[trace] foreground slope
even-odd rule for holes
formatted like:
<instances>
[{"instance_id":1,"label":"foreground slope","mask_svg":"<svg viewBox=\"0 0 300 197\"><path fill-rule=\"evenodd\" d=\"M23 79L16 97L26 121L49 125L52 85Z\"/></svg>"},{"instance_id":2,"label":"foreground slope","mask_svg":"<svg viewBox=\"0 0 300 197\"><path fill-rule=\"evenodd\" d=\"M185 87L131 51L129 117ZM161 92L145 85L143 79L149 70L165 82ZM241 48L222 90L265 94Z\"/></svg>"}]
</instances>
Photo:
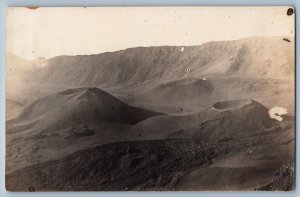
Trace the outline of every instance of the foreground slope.
<instances>
[{"instance_id":1,"label":"foreground slope","mask_svg":"<svg viewBox=\"0 0 300 197\"><path fill-rule=\"evenodd\" d=\"M286 169L289 173L285 175L285 184L274 185L274 174L288 162L289 166L293 166L294 158L290 150L294 148L293 138L282 131L275 131L271 134L266 134L244 138L215 141L209 141L193 139L178 140L155 140L123 142L107 144L74 153L61 159L27 167L6 175L6 189L16 191L26 191L30 190L45 191L51 191L67 190L78 191L95 190L99 191L156 190L250 190L263 189L272 184L273 190L292 190L294 182L292 167ZM242 158L243 154L247 162L242 163L237 161L230 166L224 161L233 156L237 159Z\"/></svg>"},{"instance_id":2,"label":"foreground slope","mask_svg":"<svg viewBox=\"0 0 300 197\"><path fill-rule=\"evenodd\" d=\"M168 137L163 135L156 140L145 140L143 134L137 136L128 141L110 143L78 151L66 156L53 160L22 168L6 174L6 188L10 191L56 191L63 190L70 191L95 190L99 191L156 190L267 190L294 190L294 151L295 147L294 122L292 118L286 118L282 121L270 120L266 115L267 110L257 102L245 100L247 101L228 101L216 103L213 107L216 113L212 115L223 119L212 124L208 121L199 120L198 126L194 126L190 136L177 134ZM159 128L160 133L168 134L170 127L175 122L162 121L170 126ZM155 138L159 134L155 133Z\"/></svg>"}]
</instances>

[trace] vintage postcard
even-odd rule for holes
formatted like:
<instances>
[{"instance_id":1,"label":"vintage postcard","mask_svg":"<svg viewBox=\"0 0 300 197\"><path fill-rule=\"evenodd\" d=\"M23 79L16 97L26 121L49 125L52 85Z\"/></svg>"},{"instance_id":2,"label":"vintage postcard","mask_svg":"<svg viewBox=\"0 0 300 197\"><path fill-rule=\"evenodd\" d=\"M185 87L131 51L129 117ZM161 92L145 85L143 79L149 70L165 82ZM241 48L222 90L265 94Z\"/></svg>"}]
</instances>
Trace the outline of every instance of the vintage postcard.
<instances>
[{"instance_id":1,"label":"vintage postcard","mask_svg":"<svg viewBox=\"0 0 300 197\"><path fill-rule=\"evenodd\" d=\"M271 191L290 191L295 189L295 17L294 8L285 6L273 7L60 7L11 7L7 9L6 20L6 190L11 191L252 191L256 190Z\"/></svg>"}]
</instances>

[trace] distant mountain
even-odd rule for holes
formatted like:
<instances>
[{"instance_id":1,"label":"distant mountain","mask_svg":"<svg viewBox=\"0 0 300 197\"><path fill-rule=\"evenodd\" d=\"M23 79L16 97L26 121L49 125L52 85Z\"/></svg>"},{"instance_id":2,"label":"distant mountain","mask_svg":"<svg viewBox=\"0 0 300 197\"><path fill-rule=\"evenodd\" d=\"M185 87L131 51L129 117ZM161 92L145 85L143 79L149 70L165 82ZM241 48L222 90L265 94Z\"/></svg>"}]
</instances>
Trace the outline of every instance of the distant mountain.
<instances>
[{"instance_id":1,"label":"distant mountain","mask_svg":"<svg viewBox=\"0 0 300 197\"><path fill-rule=\"evenodd\" d=\"M14 54L7 52L6 55L6 70L7 74L13 74L21 72L25 72L31 69L32 69L33 65L31 61L27 60L24 59ZM24 73L22 74L27 74L25 73Z\"/></svg>"},{"instance_id":2,"label":"distant mountain","mask_svg":"<svg viewBox=\"0 0 300 197\"><path fill-rule=\"evenodd\" d=\"M149 106L149 110L167 112L156 106L168 104L173 108L174 104L184 109L191 111L202 105L208 106L220 100L226 96L231 99L253 98L268 107L281 106L293 111L293 103L285 101L285 97L293 96L294 66L294 54L295 46L293 38L276 37L262 38L254 37L239 40L210 42L197 46L174 46L140 47L94 55L62 56L55 57L48 60L43 59L34 61L36 67L19 75L15 75L16 72L7 72L7 95L9 99L28 104L39 98L66 89L78 87L98 87L131 105L144 107L148 104L156 107ZM13 65L14 58L7 58L7 65ZM201 97L205 97L207 103L200 101ZM286 39L292 41L287 43Z\"/></svg>"},{"instance_id":3,"label":"distant mountain","mask_svg":"<svg viewBox=\"0 0 300 197\"><path fill-rule=\"evenodd\" d=\"M45 88L38 88L28 89L36 80L35 76L36 74L35 70L43 66L45 59L40 58L32 61L24 59L12 53L6 52L6 66L5 71L6 71L5 75L6 81L6 99L10 101L16 101L25 105L27 104L26 96L27 97L31 95L35 95L34 92L38 89L47 89ZM15 111L15 107L10 107L7 113L7 117L11 118L11 114ZM41 82L36 83L40 84ZM27 93L30 92L30 94Z\"/></svg>"},{"instance_id":4,"label":"distant mountain","mask_svg":"<svg viewBox=\"0 0 300 197\"><path fill-rule=\"evenodd\" d=\"M46 60L47 59L41 58L39 58L35 60L26 60L12 53L8 52L6 54L6 77L9 79L13 77L20 77L31 76L35 73L32 73L34 70L43 66Z\"/></svg>"},{"instance_id":5,"label":"distant mountain","mask_svg":"<svg viewBox=\"0 0 300 197\"><path fill-rule=\"evenodd\" d=\"M294 52L295 48L294 39L290 38L291 42L285 41L283 37L274 37L266 38L255 37L238 40L210 42L197 46L170 46L148 47L139 47L113 52L109 52L96 55L60 56L49 59L43 68L39 69L35 74L35 79L49 83L68 84L74 86L94 86L98 85L106 87L131 86L156 80L156 82L164 82L189 77L201 78L212 76L234 76L262 78L279 78L292 79L294 74Z\"/></svg>"}]
</instances>

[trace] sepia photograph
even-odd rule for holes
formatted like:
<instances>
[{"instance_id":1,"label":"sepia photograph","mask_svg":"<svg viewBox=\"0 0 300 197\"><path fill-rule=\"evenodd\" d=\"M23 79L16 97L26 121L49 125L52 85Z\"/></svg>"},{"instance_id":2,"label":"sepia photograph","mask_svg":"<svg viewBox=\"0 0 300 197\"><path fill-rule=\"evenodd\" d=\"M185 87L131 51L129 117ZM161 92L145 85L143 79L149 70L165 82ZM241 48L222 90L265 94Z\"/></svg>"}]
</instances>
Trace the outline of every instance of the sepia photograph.
<instances>
[{"instance_id":1,"label":"sepia photograph","mask_svg":"<svg viewBox=\"0 0 300 197\"><path fill-rule=\"evenodd\" d=\"M6 12L5 101L5 185L7 191L216 191L295 191L295 8L286 6L242 7L180 7L9 7Z\"/></svg>"}]
</instances>

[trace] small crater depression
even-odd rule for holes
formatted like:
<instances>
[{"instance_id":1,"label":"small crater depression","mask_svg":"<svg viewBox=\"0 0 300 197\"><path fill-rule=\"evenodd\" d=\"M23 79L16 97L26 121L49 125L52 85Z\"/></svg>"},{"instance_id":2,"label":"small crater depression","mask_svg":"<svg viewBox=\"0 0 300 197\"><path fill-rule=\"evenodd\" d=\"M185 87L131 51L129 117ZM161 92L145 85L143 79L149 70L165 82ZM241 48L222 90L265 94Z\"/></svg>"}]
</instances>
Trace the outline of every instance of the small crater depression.
<instances>
[{"instance_id":1,"label":"small crater depression","mask_svg":"<svg viewBox=\"0 0 300 197\"><path fill-rule=\"evenodd\" d=\"M252 102L252 100L246 99L242 100L233 100L218 102L213 105L213 109L220 110L225 110L229 109L238 108L242 107L246 105L250 105Z\"/></svg>"}]
</instances>

